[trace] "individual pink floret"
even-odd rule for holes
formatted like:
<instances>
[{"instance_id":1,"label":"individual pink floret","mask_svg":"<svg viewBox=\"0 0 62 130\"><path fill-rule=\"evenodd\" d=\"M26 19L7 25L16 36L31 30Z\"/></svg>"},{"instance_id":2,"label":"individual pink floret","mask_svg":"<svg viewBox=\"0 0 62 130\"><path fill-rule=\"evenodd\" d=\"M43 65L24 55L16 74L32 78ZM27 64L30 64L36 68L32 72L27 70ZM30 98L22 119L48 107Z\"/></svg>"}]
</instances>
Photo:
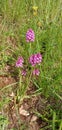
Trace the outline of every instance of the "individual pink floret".
<instances>
[{"instance_id":1,"label":"individual pink floret","mask_svg":"<svg viewBox=\"0 0 62 130\"><path fill-rule=\"evenodd\" d=\"M42 55L39 53L35 54L34 54L30 56L29 61L32 66L36 66L34 65L39 64L42 62Z\"/></svg>"},{"instance_id":2,"label":"individual pink floret","mask_svg":"<svg viewBox=\"0 0 62 130\"><path fill-rule=\"evenodd\" d=\"M26 76L26 70L22 70L21 74L22 76Z\"/></svg>"},{"instance_id":3,"label":"individual pink floret","mask_svg":"<svg viewBox=\"0 0 62 130\"><path fill-rule=\"evenodd\" d=\"M19 57L17 61L16 62L16 67L23 67L24 60L23 57Z\"/></svg>"},{"instance_id":4,"label":"individual pink floret","mask_svg":"<svg viewBox=\"0 0 62 130\"><path fill-rule=\"evenodd\" d=\"M34 69L33 71L33 75L35 75L39 76L40 72L38 69Z\"/></svg>"},{"instance_id":5,"label":"individual pink floret","mask_svg":"<svg viewBox=\"0 0 62 130\"><path fill-rule=\"evenodd\" d=\"M29 42L34 42L35 38L35 35L33 30L31 29L29 29L26 34L26 41Z\"/></svg>"}]
</instances>

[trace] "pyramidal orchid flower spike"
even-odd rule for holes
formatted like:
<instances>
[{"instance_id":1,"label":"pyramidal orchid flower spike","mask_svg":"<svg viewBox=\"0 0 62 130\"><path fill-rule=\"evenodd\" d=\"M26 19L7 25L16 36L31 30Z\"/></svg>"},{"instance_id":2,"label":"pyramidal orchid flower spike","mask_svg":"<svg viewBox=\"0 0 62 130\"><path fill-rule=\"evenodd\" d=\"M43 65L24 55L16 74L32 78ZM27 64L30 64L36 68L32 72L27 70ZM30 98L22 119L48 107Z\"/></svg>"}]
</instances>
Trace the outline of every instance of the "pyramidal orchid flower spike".
<instances>
[{"instance_id":1,"label":"pyramidal orchid flower spike","mask_svg":"<svg viewBox=\"0 0 62 130\"><path fill-rule=\"evenodd\" d=\"M39 69L34 69L32 73L33 73L33 75L39 76L40 72Z\"/></svg>"},{"instance_id":2,"label":"pyramidal orchid flower spike","mask_svg":"<svg viewBox=\"0 0 62 130\"><path fill-rule=\"evenodd\" d=\"M39 53L35 54L34 54L30 56L29 61L32 66L36 66L34 65L39 64L42 62L42 55Z\"/></svg>"},{"instance_id":3,"label":"pyramidal orchid flower spike","mask_svg":"<svg viewBox=\"0 0 62 130\"><path fill-rule=\"evenodd\" d=\"M16 67L23 67L24 60L23 57L19 57L16 62Z\"/></svg>"},{"instance_id":4,"label":"pyramidal orchid flower spike","mask_svg":"<svg viewBox=\"0 0 62 130\"><path fill-rule=\"evenodd\" d=\"M29 42L34 42L35 38L35 35L33 30L31 29L29 29L26 34L26 41Z\"/></svg>"}]
</instances>

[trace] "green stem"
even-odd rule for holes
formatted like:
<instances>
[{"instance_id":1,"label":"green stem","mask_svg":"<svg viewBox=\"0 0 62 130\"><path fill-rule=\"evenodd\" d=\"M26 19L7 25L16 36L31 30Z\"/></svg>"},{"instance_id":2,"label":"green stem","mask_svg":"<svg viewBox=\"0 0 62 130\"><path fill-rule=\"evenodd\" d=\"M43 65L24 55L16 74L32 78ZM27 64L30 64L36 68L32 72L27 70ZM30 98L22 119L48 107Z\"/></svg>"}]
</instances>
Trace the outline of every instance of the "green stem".
<instances>
[{"instance_id":1,"label":"green stem","mask_svg":"<svg viewBox=\"0 0 62 130\"><path fill-rule=\"evenodd\" d=\"M22 83L22 77L20 72L22 71L19 69L19 87L21 87Z\"/></svg>"},{"instance_id":2,"label":"green stem","mask_svg":"<svg viewBox=\"0 0 62 130\"><path fill-rule=\"evenodd\" d=\"M28 44L30 44L29 51L29 57L32 53L31 43Z\"/></svg>"}]
</instances>

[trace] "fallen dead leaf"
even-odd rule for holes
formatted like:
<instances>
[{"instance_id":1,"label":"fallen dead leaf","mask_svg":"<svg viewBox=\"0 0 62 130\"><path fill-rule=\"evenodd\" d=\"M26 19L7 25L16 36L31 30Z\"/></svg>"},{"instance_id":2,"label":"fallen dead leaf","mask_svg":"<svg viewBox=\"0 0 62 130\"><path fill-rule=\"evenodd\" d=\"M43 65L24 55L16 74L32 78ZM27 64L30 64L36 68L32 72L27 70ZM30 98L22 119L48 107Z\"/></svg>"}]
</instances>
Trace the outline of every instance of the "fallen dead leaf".
<instances>
[{"instance_id":1,"label":"fallen dead leaf","mask_svg":"<svg viewBox=\"0 0 62 130\"><path fill-rule=\"evenodd\" d=\"M14 97L15 96L13 92L10 94L10 97Z\"/></svg>"},{"instance_id":2,"label":"fallen dead leaf","mask_svg":"<svg viewBox=\"0 0 62 130\"><path fill-rule=\"evenodd\" d=\"M19 109L19 110L20 115L27 116L25 117L29 116L29 112L24 109L23 106L23 104Z\"/></svg>"},{"instance_id":3,"label":"fallen dead leaf","mask_svg":"<svg viewBox=\"0 0 62 130\"><path fill-rule=\"evenodd\" d=\"M30 123L36 121L37 120L37 116L33 115L31 119Z\"/></svg>"}]
</instances>

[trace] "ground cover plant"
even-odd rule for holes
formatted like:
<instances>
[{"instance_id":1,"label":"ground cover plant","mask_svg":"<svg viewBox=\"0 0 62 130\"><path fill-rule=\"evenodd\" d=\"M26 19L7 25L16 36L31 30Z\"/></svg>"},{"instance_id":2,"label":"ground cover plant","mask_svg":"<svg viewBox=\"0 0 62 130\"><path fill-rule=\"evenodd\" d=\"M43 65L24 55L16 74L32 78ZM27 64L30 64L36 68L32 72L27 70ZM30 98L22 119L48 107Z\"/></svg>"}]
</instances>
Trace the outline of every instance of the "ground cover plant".
<instances>
[{"instance_id":1,"label":"ground cover plant","mask_svg":"<svg viewBox=\"0 0 62 130\"><path fill-rule=\"evenodd\" d=\"M18 0L0 0L0 129L3 130L62 130L62 65L61 67L62 59L62 1L60 0Z\"/></svg>"}]
</instances>

